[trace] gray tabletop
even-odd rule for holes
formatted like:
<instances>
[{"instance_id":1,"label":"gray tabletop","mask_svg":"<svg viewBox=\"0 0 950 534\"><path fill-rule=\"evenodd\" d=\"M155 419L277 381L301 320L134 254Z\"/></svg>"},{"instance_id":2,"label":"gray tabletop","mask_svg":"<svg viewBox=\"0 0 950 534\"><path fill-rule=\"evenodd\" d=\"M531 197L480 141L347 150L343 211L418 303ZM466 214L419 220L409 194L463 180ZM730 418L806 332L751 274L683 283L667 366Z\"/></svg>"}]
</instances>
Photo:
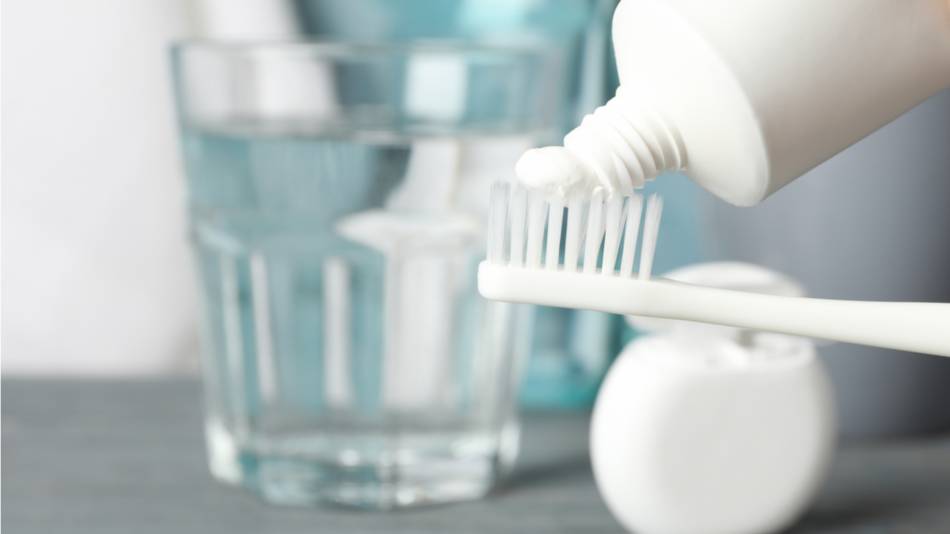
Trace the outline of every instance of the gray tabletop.
<instances>
[{"instance_id":1,"label":"gray tabletop","mask_svg":"<svg viewBox=\"0 0 950 534\"><path fill-rule=\"evenodd\" d=\"M483 501L391 513L272 507L260 502L251 494L213 482L205 469L198 383L191 381L96 382L3 380L2 387L2 529L5 534L67 532L127 533L360 532L616 532L620 529L599 499L589 469L586 447L587 419L585 415L526 415L523 453L514 475L499 489ZM814 508L792 532L899 533L950 533L950 435L926 439L845 447L837 455L828 480Z\"/></svg>"}]
</instances>

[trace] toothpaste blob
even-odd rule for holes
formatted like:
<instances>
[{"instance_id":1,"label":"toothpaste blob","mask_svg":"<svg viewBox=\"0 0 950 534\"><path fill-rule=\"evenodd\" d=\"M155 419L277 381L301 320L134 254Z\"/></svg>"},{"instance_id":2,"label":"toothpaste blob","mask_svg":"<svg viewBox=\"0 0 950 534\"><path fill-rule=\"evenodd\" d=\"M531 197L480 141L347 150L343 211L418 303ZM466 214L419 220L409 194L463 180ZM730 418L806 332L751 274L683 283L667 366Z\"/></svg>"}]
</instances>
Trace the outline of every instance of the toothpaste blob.
<instances>
[{"instance_id":1,"label":"toothpaste blob","mask_svg":"<svg viewBox=\"0 0 950 534\"><path fill-rule=\"evenodd\" d=\"M588 196L596 187L605 185L598 178L597 173L567 149L561 146L549 146L526 151L520 158L515 167L515 172L519 181L529 189L541 191L547 195L565 198L583 195Z\"/></svg>"}]
</instances>

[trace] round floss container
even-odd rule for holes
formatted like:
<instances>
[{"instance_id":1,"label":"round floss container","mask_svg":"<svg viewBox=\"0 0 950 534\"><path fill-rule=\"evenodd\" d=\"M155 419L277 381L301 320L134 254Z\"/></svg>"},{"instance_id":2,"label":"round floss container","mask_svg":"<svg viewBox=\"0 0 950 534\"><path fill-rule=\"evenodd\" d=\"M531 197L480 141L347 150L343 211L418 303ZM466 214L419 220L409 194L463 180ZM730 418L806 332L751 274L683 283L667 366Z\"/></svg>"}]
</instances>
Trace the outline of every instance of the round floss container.
<instances>
[{"instance_id":1,"label":"round floss container","mask_svg":"<svg viewBox=\"0 0 950 534\"><path fill-rule=\"evenodd\" d=\"M834 443L834 409L828 376L811 340L679 321L630 318L631 325L650 333L630 342L610 369L597 398L591 424L591 458L597 486L612 513L627 529L647 534L682 533L735 534L777 531L793 522L808 505L822 481ZM692 266L666 274L667 278L689 283L783 295L802 295L802 289L788 278L753 265L733 263L712 263Z\"/></svg>"}]
</instances>

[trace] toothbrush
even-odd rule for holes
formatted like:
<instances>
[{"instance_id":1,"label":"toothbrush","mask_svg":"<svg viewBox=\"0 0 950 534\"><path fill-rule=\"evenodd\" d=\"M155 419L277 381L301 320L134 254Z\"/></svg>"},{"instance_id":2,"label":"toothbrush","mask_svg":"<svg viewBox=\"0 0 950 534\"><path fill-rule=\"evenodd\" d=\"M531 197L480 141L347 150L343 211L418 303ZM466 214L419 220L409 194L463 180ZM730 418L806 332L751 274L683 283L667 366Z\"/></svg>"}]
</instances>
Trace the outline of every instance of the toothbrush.
<instances>
[{"instance_id":1,"label":"toothbrush","mask_svg":"<svg viewBox=\"0 0 950 534\"><path fill-rule=\"evenodd\" d=\"M478 290L487 299L674 319L681 319L946 356L950 356L950 304L910 302L876 302L776 296L692 285L650 277L662 210L662 200L654 194L645 201L642 196L608 195L600 188L588 199L551 199L517 185L496 182L491 191L488 227L487 259L478 266ZM634 261L638 236L640 240L639 266L634 273Z\"/></svg>"}]
</instances>

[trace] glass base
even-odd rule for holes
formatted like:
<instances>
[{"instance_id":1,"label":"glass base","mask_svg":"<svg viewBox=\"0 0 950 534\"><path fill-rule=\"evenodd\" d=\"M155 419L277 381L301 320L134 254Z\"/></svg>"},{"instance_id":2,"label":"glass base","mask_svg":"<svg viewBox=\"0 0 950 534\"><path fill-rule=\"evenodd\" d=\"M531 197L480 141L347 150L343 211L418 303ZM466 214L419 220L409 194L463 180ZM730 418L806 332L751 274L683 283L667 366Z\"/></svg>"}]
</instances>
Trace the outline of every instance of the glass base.
<instances>
[{"instance_id":1,"label":"glass base","mask_svg":"<svg viewBox=\"0 0 950 534\"><path fill-rule=\"evenodd\" d=\"M327 504L366 509L384 510L477 499L486 495L501 477L511 470L519 448L518 424L510 423L501 432L489 435L471 434L418 438L403 434L398 441L402 446L392 447L391 438L386 439L387 447L369 447L376 452L371 455L340 444L337 440L330 441L335 447L329 447L326 439L284 440L251 449L238 447L229 433L219 425L207 426L209 464L213 476L222 482L256 491L265 501L280 505L301 506ZM344 443L358 443L353 439L343 439Z\"/></svg>"},{"instance_id":2,"label":"glass base","mask_svg":"<svg viewBox=\"0 0 950 534\"><path fill-rule=\"evenodd\" d=\"M350 466L281 458L259 458L257 468L256 489L266 501L282 505L310 505L324 503L353 507L382 510L481 498L491 490L500 472L499 461L495 458L442 461L423 458L418 464L398 466L378 465Z\"/></svg>"}]
</instances>

